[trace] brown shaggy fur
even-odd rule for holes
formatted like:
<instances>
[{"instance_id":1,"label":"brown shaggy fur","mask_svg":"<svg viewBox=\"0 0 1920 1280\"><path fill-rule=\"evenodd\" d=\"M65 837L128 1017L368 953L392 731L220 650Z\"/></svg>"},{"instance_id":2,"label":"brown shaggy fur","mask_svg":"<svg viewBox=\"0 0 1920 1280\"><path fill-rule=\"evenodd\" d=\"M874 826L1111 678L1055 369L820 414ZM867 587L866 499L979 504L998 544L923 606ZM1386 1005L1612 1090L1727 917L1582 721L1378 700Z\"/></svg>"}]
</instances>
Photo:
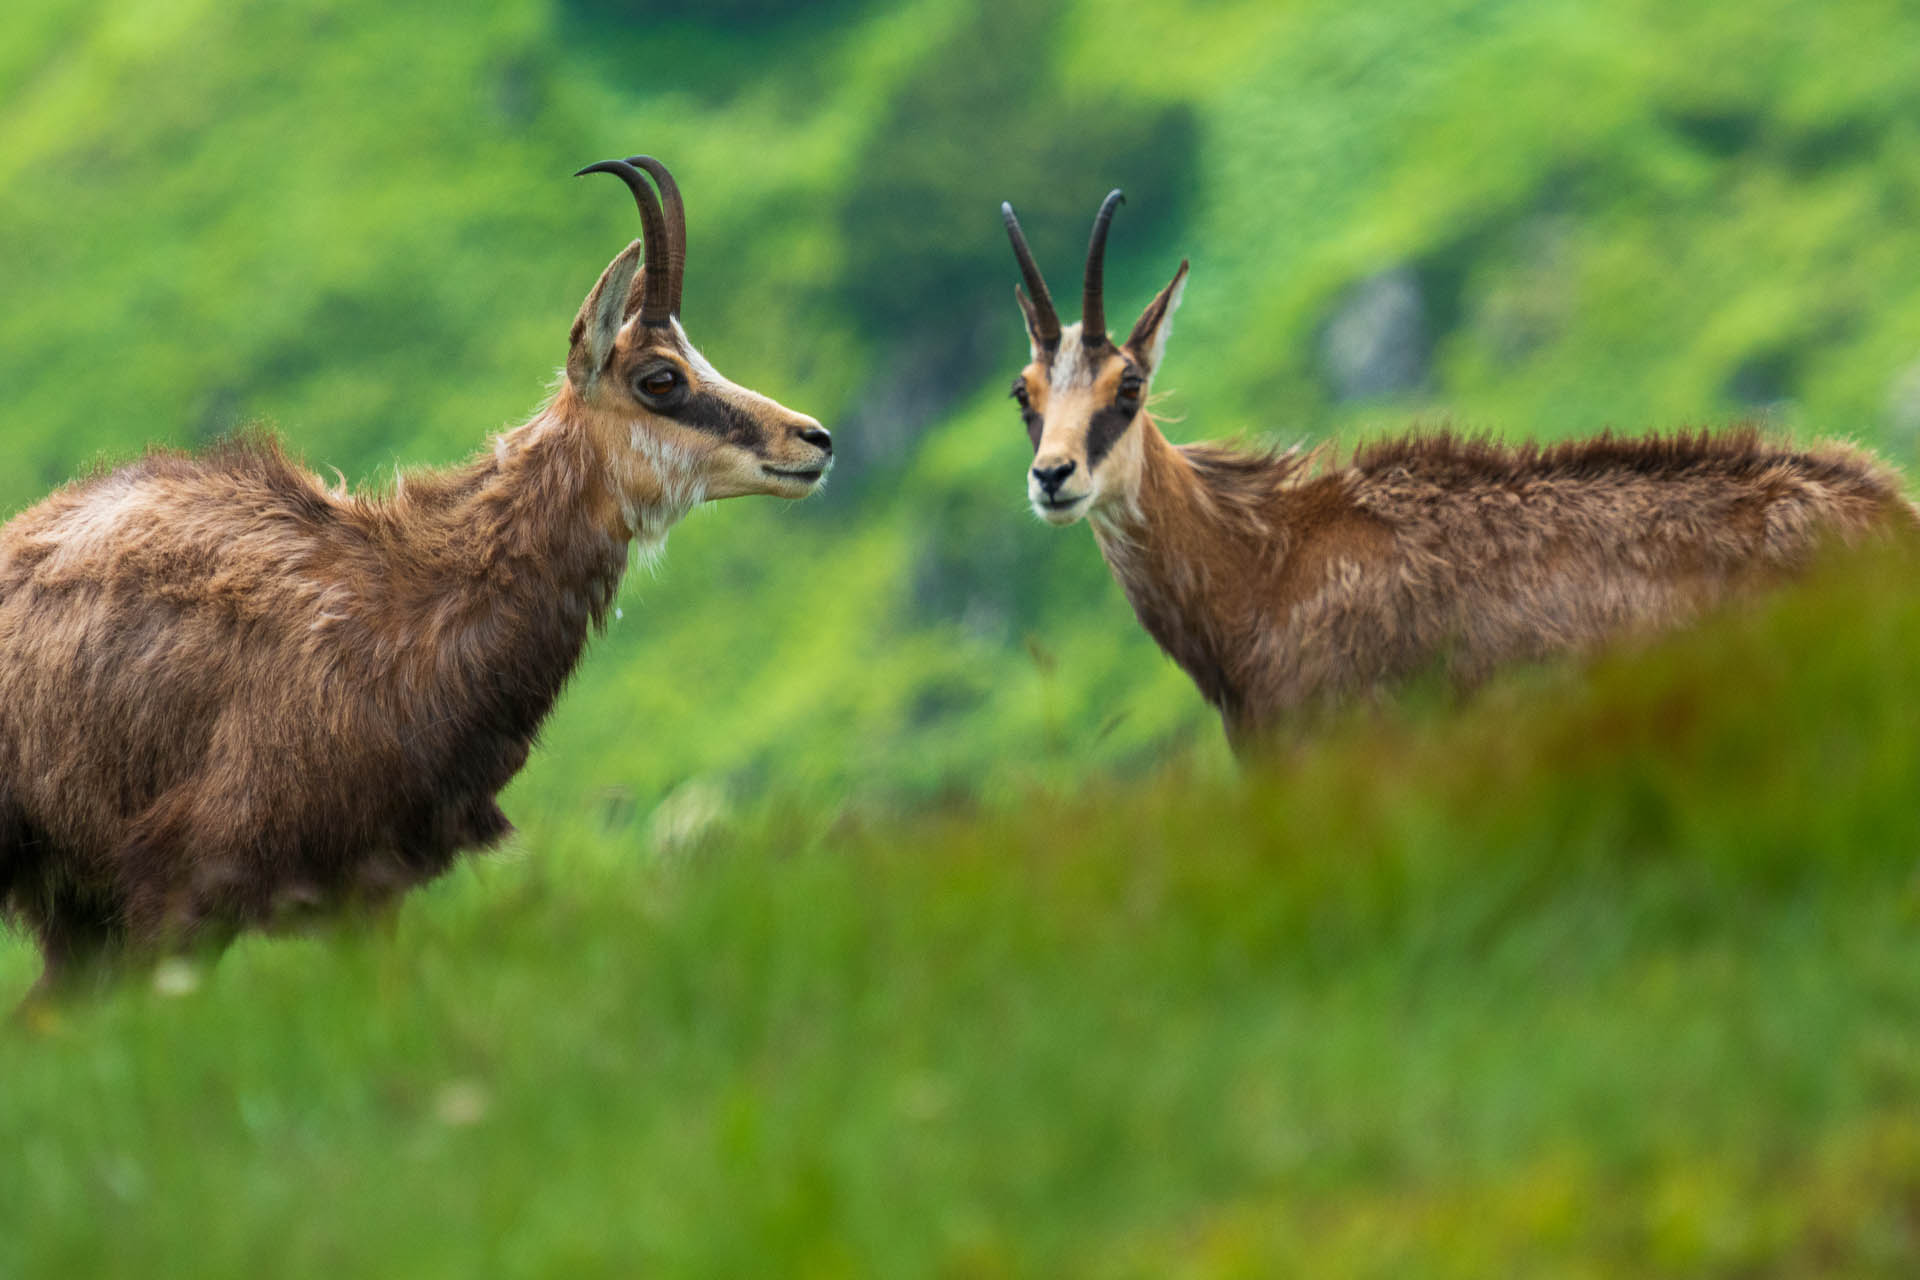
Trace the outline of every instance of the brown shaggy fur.
<instances>
[{"instance_id":1,"label":"brown shaggy fur","mask_svg":"<svg viewBox=\"0 0 1920 1280\"><path fill-rule=\"evenodd\" d=\"M1346 465L1317 465L1305 455L1243 453L1205 445L1175 447L1143 413L1133 427L1144 434L1137 492L1092 516L1100 547L1143 624L1216 706L1237 751L1256 744L1300 710L1336 703L1439 663L1460 684L1472 684L1504 662L1592 649L1612 637L1678 624L1737 590L1774 581L1803 568L1824 537L1914 526L1915 514L1891 471L1862 451L1830 443L1802 451L1764 439L1752 429L1512 447L1445 434L1412 435L1361 447Z\"/></svg>"},{"instance_id":2,"label":"brown shaggy fur","mask_svg":"<svg viewBox=\"0 0 1920 1280\"><path fill-rule=\"evenodd\" d=\"M442 476L413 476L385 503L332 494L262 435L239 437L196 459L166 452L68 487L10 523L0 537L0 898L37 931L51 976L124 946L196 939L348 902L375 903L443 871L456 850L493 843L510 829L491 797L523 764L533 735L610 601L626 561L626 541L592 518L552 520L551 511L586 512L592 467L577 436L556 430Z\"/></svg>"},{"instance_id":3,"label":"brown shaggy fur","mask_svg":"<svg viewBox=\"0 0 1920 1280\"><path fill-rule=\"evenodd\" d=\"M818 423L724 380L688 343L679 325L643 326L634 315L644 274L636 241L604 271L575 325L567 379L545 409L461 468L402 475L386 498L351 496L292 463L267 435L246 434L196 457L166 451L74 482L0 528L0 912L34 931L45 958L44 988L176 945L219 945L234 933L348 905L377 905L442 872L459 851L492 844L511 829L493 797L519 769L592 630L603 624L635 539L656 546L670 524L701 499L747 493L803 497L825 471L829 441ZM636 390L671 366L686 393L664 408L648 409Z\"/></svg>"}]
</instances>

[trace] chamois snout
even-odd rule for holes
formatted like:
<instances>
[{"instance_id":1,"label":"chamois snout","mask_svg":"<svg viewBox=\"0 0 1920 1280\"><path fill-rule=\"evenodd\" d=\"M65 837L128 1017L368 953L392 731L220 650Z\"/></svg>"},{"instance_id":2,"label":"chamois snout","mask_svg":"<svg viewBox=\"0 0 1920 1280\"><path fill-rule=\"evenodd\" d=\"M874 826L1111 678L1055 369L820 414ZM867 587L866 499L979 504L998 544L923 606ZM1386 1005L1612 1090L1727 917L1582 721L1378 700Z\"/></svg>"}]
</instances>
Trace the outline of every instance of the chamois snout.
<instances>
[{"instance_id":1,"label":"chamois snout","mask_svg":"<svg viewBox=\"0 0 1920 1280\"><path fill-rule=\"evenodd\" d=\"M1050 452L1043 452L1030 471L1028 479L1028 498L1035 511L1042 519L1054 524L1069 524L1085 514L1093 496L1090 478L1073 458L1062 459Z\"/></svg>"},{"instance_id":2,"label":"chamois snout","mask_svg":"<svg viewBox=\"0 0 1920 1280\"><path fill-rule=\"evenodd\" d=\"M813 418L797 414L778 432L773 434L771 448L767 449L760 464L761 470L775 486L774 491L778 496L799 497L808 494L823 481L833 462L832 435Z\"/></svg>"},{"instance_id":3,"label":"chamois snout","mask_svg":"<svg viewBox=\"0 0 1920 1280\"><path fill-rule=\"evenodd\" d=\"M1032 469L1032 476L1039 485L1045 496L1050 499L1056 496L1062 484L1077 469L1077 464L1070 460L1061 464L1043 467L1037 466Z\"/></svg>"}]
</instances>

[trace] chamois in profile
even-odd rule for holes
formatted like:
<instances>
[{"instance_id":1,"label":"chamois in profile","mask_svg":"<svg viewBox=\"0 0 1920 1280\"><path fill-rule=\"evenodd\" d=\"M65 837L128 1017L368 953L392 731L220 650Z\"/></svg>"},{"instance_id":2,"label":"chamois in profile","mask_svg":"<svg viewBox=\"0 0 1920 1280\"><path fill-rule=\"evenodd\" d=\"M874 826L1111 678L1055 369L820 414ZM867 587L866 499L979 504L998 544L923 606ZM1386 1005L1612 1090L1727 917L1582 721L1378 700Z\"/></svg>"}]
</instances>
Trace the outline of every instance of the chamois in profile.
<instances>
[{"instance_id":1,"label":"chamois in profile","mask_svg":"<svg viewBox=\"0 0 1920 1280\"><path fill-rule=\"evenodd\" d=\"M702 501L755 493L798 499L817 488L831 462L831 438L818 422L724 379L690 342L679 320L685 257L684 209L676 183L656 159L638 156L581 169L618 175L634 193L644 230L599 276L573 322L563 381L544 408L461 467L401 474L386 497L354 496L290 461L271 437L246 433L196 456L162 451L71 483L0 528L0 912L32 929L44 957L43 990L176 946L219 946L237 931L353 904L377 904L443 872L459 851L491 845L511 830L494 797L518 770L591 632L602 626L635 543L655 550L675 522Z\"/></svg>"},{"instance_id":2,"label":"chamois in profile","mask_svg":"<svg viewBox=\"0 0 1920 1280\"><path fill-rule=\"evenodd\" d=\"M1436 665L1465 687L1504 663L1593 649L1613 637L1680 624L1731 593L1778 580L1805 566L1821 541L1916 524L1895 475L1864 451L1831 442L1802 450L1767 441L1752 429L1508 447L1437 432L1365 445L1342 466L1323 456L1168 443L1146 408L1189 269L1185 261L1118 345L1108 336L1103 313L1103 254L1119 190L1098 210L1086 259L1081 323L1063 327L1011 206L1001 211L1026 288L1015 287L1030 341L1030 360L1011 387L1035 452L1026 487L1035 513L1056 526L1088 518L1101 551L1144 627L1219 712L1234 750L1245 755L1302 711L1334 705Z\"/></svg>"}]
</instances>

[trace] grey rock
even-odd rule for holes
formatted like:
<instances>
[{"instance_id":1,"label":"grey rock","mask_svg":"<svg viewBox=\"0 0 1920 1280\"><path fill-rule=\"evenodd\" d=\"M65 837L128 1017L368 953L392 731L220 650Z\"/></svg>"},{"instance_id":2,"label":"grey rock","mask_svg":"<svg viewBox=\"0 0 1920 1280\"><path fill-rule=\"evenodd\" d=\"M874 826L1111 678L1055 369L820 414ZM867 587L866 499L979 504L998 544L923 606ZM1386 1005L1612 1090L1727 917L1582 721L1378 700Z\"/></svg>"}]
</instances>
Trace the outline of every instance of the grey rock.
<instances>
[{"instance_id":1,"label":"grey rock","mask_svg":"<svg viewBox=\"0 0 1920 1280\"><path fill-rule=\"evenodd\" d=\"M1888 412L1892 434L1899 440L1910 442L1920 438L1920 361L1915 361L1895 376L1888 392Z\"/></svg>"},{"instance_id":2,"label":"grey rock","mask_svg":"<svg viewBox=\"0 0 1920 1280\"><path fill-rule=\"evenodd\" d=\"M1396 395L1419 388L1427 379L1431 345L1426 302L1416 273L1403 265L1369 277L1352 286L1341 299L1322 331L1321 352L1323 373L1338 400L1349 401Z\"/></svg>"}]
</instances>

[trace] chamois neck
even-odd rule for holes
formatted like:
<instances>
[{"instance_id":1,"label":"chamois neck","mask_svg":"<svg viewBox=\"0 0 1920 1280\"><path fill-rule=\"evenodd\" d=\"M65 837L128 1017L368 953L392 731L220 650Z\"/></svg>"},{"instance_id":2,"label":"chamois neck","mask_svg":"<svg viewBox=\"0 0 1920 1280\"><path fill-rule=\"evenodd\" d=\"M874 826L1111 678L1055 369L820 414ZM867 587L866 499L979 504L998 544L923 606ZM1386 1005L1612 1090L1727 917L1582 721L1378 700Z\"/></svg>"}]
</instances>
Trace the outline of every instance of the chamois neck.
<instances>
[{"instance_id":1,"label":"chamois neck","mask_svg":"<svg viewBox=\"0 0 1920 1280\"><path fill-rule=\"evenodd\" d=\"M497 437L491 449L452 471L406 475L399 481L391 515L403 544L395 563L416 565L395 638L405 656L395 674L452 720L469 723L471 733L529 739L575 667L590 633L604 624L627 564L633 530L611 467L597 444L591 422L573 411L565 392L532 420Z\"/></svg>"},{"instance_id":2,"label":"chamois neck","mask_svg":"<svg viewBox=\"0 0 1920 1280\"><path fill-rule=\"evenodd\" d=\"M530 421L495 438L492 448L458 472L442 514L450 543L463 546L474 567L508 571L516 580L523 572L530 582L542 579L564 590L608 578L618 581L635 529L623 510L611 471L584 420L568 413L560 398Z\"/></svg>"},{"instance_id":3,"label":"chamois neck","mask_svg":"<svg viewBox=\"0 0 1920 1280\"><path fill-rule=\"evenodd\" d=\"M1253 550L1264 538L1270 554L1284 554L1285 548L1274 544L1274 530L1229 494L1216 492L1212 476L1160 433L1145 416L1132 430L1139 435L1137 483L1131 499L1090 519L1102 554L1147 632L1194 680L1210 703L1230 713L1239 700L1230 660L1249 603L1241 586Z\"/></svg>"},{"instance_id":4,"label":"chamois neck","mask_svg":"<svg viewBox=\"0 0 1920 1280\"><path fill-rule=\"evenodd\" d=\"M1135 483L1129 497L1093 514L1090 520L1098 542L1117 575L1123 572L1117 554L1130 572L1167 570L1174 562L1191 563L1195 574L1204 574L1210 553L1239 540L1242 532L1221 518L1228 514L1212 492L1208 477L1176 446L1167 440L1145 413L1132 431L1138 436Z\"/></svg>"}]
</instances>

